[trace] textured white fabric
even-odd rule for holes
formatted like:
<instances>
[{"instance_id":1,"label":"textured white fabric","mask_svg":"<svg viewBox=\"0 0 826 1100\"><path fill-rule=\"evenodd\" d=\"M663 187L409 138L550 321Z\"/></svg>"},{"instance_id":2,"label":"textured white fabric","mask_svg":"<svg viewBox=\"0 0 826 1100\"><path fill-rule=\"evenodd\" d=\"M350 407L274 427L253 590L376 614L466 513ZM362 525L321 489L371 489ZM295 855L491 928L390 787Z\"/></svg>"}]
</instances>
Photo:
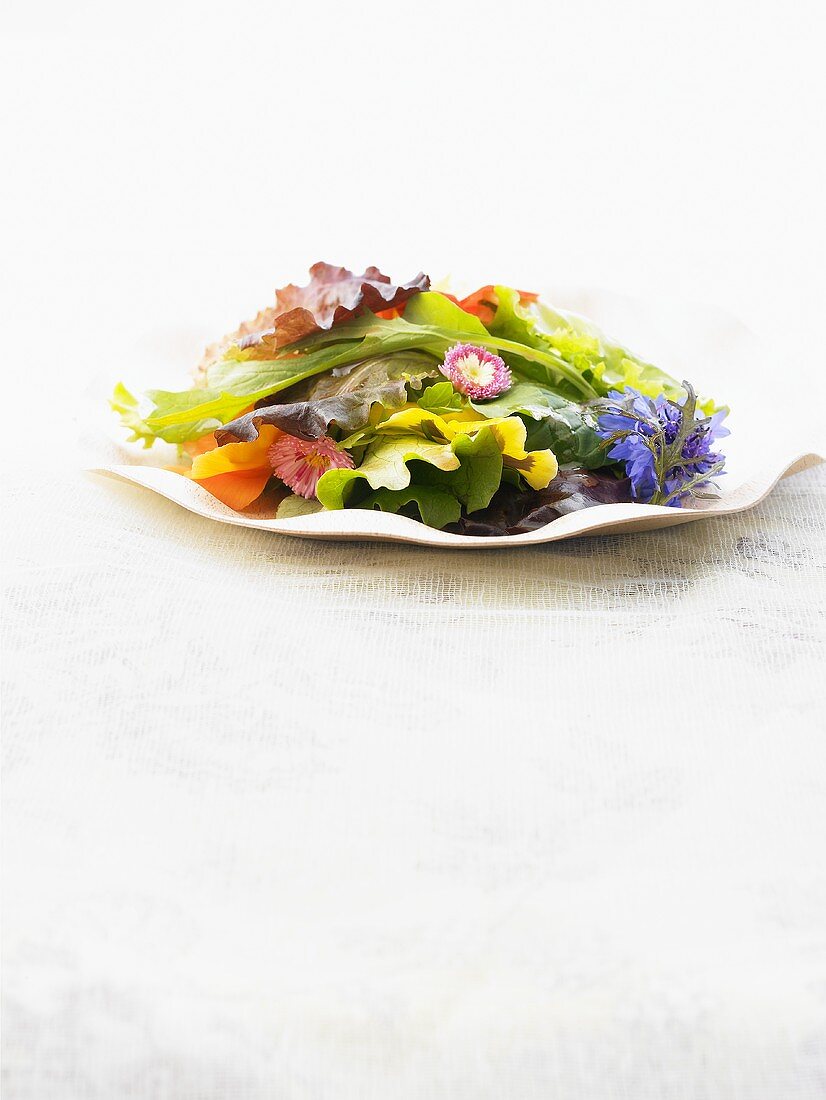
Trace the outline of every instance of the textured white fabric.
<instances>
[{"instance_id":1,"label":"textured white fabric","mask_svg":"<svg viewBox=\"0 0 826 1100\"><path fill-rule=\"evenodd\" d=\"M650 304L640 335L624 301L600 321L643 355L731 402L734 439L763 403L766 445L823 425L822 338L825 236L823 0L532 3L301 4L12 0L2 11L24 30L0 42L1 259L5 605L3 1100L822 1100L826 1086L826 914L824 694L825 467L790 479L753 513L629 537L464 555L416 548L301 542L208 522L132 486L74 473L73 466L126 457L67 454L81 386L99 409L113 381L178 388L204 347L321 259L407 278L420 269L538 289L560 282L621 288ZM761 337L747 352L727 318L698 317L697 298L725 305Z\"/></svg>"},{"instance_id":2,"label":"textured white fabric","mask_svg":"<svg viewBox=\"0 0 826 1100\"><path fill-rule=\"evenodd\" d=\"M54 533L44 531L38 496L19 488L6 534L5 1093L10 1099L405 1097L818 1098L826 1063L824 640L824 467L791 478L753 512L667 531L465 556L427 549L306 542L210 523L129 485L71 474L53 485Z\"/></svg>"},{"instance_id":3,"label":"textured white fabric","mask_svg":"<svg viewBox=\"0 0 826 1100\"><path fill-rule=\"evenodd\" d=\"M753 511L655 532L464 554L429 548L301 541L209 521L135 486L79 471L77 464L110 460L112 446L96 429L109 378L102 376L73 414L83 441L75 464L45 448L11 447L6 555L4 1094L14 1100L400 1098L571 1098L816 1100L826 1071L826 747L824 743L826 468L794 475ZM695 374L731 397L737 439L772 419L742 380L760 370L759 346L726 318L693 308L690 319ZM639 327L641 348L654 348L657 336L639 303L597 295L588 311L622 333ZM652 309L667 333L662 360L677 369L688 317ZM71 407L64 396L39 411L43 427L63 436ZM165 360L160 354L142 366L147 382Z\"/></svg>"}]
</instances>

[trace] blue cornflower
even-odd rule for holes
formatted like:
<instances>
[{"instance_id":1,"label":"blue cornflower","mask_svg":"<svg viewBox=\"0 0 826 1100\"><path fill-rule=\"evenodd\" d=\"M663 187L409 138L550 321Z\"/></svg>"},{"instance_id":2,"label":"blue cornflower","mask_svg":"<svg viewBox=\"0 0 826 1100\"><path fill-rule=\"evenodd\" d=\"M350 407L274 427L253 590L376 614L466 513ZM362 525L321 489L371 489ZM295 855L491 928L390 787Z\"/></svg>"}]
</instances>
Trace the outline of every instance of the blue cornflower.
<instances>
[{"instance_id":1,"label":"blue cornflower","mask_svg":"<svg viewBox=\"0 0 826 1100\"><path fill-rule=\"evenodd\" d=\"M610 391L607 401L597 404L597 433L612 444L607 452L608 457L624 463L634 499L643 502L679 506L685 497L710 484L713 477L722 473L725 457L711 448L714 443L730 433L721 423L728 410L721 410L709 417L696 416L696 398L692 387L684 381L687 396L681 405L662 394L653 400L628 387L623 391Z\"/></svg>"}]
</instances>

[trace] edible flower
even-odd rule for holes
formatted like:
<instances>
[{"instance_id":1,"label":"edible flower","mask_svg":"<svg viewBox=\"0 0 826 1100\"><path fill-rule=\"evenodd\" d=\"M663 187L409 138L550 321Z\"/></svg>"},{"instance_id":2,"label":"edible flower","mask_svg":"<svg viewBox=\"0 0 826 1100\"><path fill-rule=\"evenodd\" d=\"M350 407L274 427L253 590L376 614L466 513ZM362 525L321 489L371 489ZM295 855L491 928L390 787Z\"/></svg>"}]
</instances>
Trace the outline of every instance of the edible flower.
<instances>
[{"instance_id":1,"label":"edible flower","mask_svg":"<svg viewBox=\"0 0 826 1100\"><path fill-rule=\"evenodd\" d=\"M212 434L200 446L196 445L192 450L201 452L194 455L189 476L229 507L238 510L246 508L260 496L272 476L272 469L268 459L268 450L279 431L274 426L263 424L255 441L231 443L218 447Z\"/></svg>"},{"instance_id":2,"label":"edible flower","mask_svg":"<svg viewBox=\"0 0 826 1100\"><path fill-rule=\"evenodd\" d=\"M685 497L704 495L698 491L710 486L714 477L723 473L725 456L712 448L716 441L731 433L721 424L728 412L725 408L709 416L698 415L696 395L691 385L683 381L686 397L682 404L661 395L652 400L630 387L609 393L608 400L597 405L597 433L609 442L608 457L624 463L633 497L641 502L678 507Z\"/></svg>"},{"instance_id":3,"label":"edible flower","mask_svg":"<svg viewBox=\"0 0 826 1100\"><path fill-rule=\"evenodd\" d=\"M315 498L318 480L330 469L355 467L351 456L327 436L308 441L282 433L277 440L269 447L268 454L270 465L275 474L297 494L308 499Z\"/></svg>"},{"instance_id":4,"label":"edible flower","mask_svg":"<svg viewBox=\"0 0 826 1100\"><path fill-rule=\"evenodd\" d=\"M503 464L517 471L534 491L545 488L558 472L558 463L552 449L525 451L527 433L525 423L517 416L489 419L480 416L474 421L467 421L462 417L442 416L415 406L391 415L376 428L376 436L389 438L414 434L435 444L443 442L448 445L460 435L474 436L484 428L489 428L502 454Z\"/></svg>"},{"instance_id":5,"label":"edible flower","mask_svg":"<svg viewBox=\"0 0 826 1100\"><path fill-rule=\"evenodd\" d=\"M496 397L511 386L511 374L509 369L501 358L486 349L470 344L460 343L449 349L440 370L451 382L457 391L475 400L481 400Z\"/></svg>"},{"instance_id":6,"label":"edible flower","mask_svg":"<svg viewBox=\"0 0 826 1100\"><path fill-rule=\"evenodd\" d=\"M450 293L442 290L443 295L465 311L479 318L486 327L494 320L499 303L495 285L489 284L480 288L471 294L460 300ZM520 290L516 292L520 304L524 305L538 301L538 294Z\"/></svg>"}]
</instances>

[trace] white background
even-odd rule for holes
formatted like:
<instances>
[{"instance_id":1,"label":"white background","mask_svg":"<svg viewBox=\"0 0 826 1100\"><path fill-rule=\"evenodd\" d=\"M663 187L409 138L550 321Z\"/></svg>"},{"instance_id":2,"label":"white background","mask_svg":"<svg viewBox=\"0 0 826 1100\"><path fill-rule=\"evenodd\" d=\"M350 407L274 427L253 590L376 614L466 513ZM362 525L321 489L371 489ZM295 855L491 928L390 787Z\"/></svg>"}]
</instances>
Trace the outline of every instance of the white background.
<instances>
[{"instance_id":1,"label":"white background","mask_svg":"<svg viewBox=\"0 0 826 1100\"><path fill-rule=\"evenodd\" d=\"M824 4L811 2L457 4L76 4L7 4L2 52L2 360L8 485L16 510L7 529L10 570L6 1084L8 1100L315 1097L812 1098L826 1076L822 776L822 478L786 488L759 518L588 550L422 557L414 551L332 549L213 529L131 489L83 480L66 458L78 429L77 399L120 377L174 387L210 340L270 301L273 289L321 259L409 279L418 270L527 287L572 283L723 307L750 325L762 343L754 387L776 386L782 417L822 418L826 229Z\"/></svg>"},{"instance_id":2,"label":"white background","mask_svg":"<svg viewBox=\"0 0 826 1100\"><path fill-rule=\"evenodd\" d=\"M72 346L89 340L88 371L101 366L98 325L150 343L167 323L181 334L180 362L187 366L206 340L269 301L273 286L300 277L315 258L358 267L375 262L402 279L418 270L542 286L563 282L613 288L644 298L663 293L722 306L773 341L788 360L803 355L817 363L816 318L825 302L824 7L818 2L671 3L415 4L382 8L349 4L89 4L11 4L2 70L6 163L3 175L4 299L27 362L29 336L47 321Z\"/></svg>"}]
</instances>

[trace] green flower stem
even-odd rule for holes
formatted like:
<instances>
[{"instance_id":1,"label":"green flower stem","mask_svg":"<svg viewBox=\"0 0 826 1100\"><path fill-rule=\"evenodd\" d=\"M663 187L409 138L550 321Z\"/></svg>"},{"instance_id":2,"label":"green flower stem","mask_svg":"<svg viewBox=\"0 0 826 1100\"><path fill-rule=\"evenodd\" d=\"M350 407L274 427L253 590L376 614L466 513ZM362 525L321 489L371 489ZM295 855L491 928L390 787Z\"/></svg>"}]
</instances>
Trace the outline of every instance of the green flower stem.
<instances>
[{"instance_id":1,"label":"green flower stem","mask_svg":"<svg viewBox=\"0 0 826 1100\"><path fill-rule=\"evenodd\" d=\"M694 496L692 489L695 485L706 484L715 476L723 470L725 463L720 462L713 465L707 472L696 475L666 496L659 500L652 499L651 503L655 503L666 506L674 499L679 496L686 495Z\"/></svg>"}]
</instances>

